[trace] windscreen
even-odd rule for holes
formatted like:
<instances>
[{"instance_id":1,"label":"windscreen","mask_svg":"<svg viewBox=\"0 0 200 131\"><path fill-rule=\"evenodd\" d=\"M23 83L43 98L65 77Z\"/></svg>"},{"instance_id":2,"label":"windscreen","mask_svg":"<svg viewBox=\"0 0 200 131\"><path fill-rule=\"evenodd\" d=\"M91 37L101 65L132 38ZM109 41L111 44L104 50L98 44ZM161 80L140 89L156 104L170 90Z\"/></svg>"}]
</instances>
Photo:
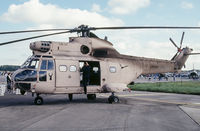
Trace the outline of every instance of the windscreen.
<instances>
[{"instance_id":1,"label":"windscreen","mask_svg":"<svg viewBox=\"0 0 200 131\"><path fill-rule=\"evenodd\" d=\"M29 57L21 67L22 68L26 68L37 69L39 64L39 59L34 57L30 57L30 59Z\"/></svg>"}]
</instances>

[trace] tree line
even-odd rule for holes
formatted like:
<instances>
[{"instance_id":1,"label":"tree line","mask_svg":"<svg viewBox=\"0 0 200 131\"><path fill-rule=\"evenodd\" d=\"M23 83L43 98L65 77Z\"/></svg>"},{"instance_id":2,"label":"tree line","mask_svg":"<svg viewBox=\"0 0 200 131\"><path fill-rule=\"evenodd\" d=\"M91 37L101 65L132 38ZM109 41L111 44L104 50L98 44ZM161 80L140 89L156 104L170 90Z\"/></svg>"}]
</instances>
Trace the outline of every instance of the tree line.
<instances>
[{"instance_id":1,"label":"tree line","mask_svg":"<svg viewBox=\"0 0 200 131\"><path fill-rule=\"evenodd\" d=\"M0 67L0 71L14 71L20 68L20 66L12 65L1 65Z\"/></svg>"}]
</instances>

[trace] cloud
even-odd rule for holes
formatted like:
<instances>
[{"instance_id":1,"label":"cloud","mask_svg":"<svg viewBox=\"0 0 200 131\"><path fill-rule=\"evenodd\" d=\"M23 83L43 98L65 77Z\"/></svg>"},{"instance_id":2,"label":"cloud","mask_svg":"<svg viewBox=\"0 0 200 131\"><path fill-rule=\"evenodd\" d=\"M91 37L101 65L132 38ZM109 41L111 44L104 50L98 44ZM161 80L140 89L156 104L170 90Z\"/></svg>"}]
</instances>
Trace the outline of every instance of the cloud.
<instances>
[{"instance_id":1,"label":"cloud","mask_svg":"<svg viewBox=\"0 0 200 131\"><path fill-rule=\"evenodd\" d=\"M92 7L92 11L95 12L101 12L102 11L100 7L101 6L97 4L93 4Z\"/></svg>"},{"instance_id":2,"label":"cloud","mask_svg":"<svg viewBox=\"0 0 200 131\"><path fill-rule=\"evenodd\" d=\"M190 9L194 8L193 4L188 2L183 1L181 4L181 7L184 9Z\"/></svg>"},{"instance_id":3,"label":"cloud","mask_svg":"<svg viewBox=\"0 0 200 131\"><path fill-rule=\"evenodd\" d=\"M147 7L150 4L150 0L109 0L108 4L111 9L110 12L114 14L120 14L118 15L128 14L133 12L133 13L140 9L141 8Z\"/></svg>"},{"instance_id":4,"label":"cloud","mask_svg":"<svg viewBox=\"0 0 200 131\"><path fill-rule=\"evenodd\" d=\"M7 12L3 14L0 18L1 21L5 21L15 23L29 23L37 25L45 25L57 27L73 27L77 26L81 24L84 24L92 26L105 26L122 25L123 23L120 19L110 18L108 18L99 14L95 12L91 12L87 10L73 9L68 8L68 9L61 8L57 6L51 4L47 4L45 5L38 0L31 0L29 1L19 5L14 4L9 7ZM98 7L96 4L95 6L96 10Z\"/></svg>"},{"instance_id":5,"label":"cloud","mask_svg":"<svg viewBox=\"0 0 200 131\"><path fill-rule=\"evenodd\" d=\"M31 29L54 28L73 28L78 26L82 24L85 24L91 26L119 26L123 25L123 21L119 19L106 17L96 12L88 11L89 10L71 9L69 8L65 9L52 4L44 4L42 3L38 0L30 0L18 5L14 4L10 5L7 11L0 16L0 21L7 23L11 23L23 25L28 25L27 29ZM31 52L29 48L29 43L35 41L45 40L60 41L68 41L67 36L75 35L73 34L69 34L66 36L66 34L62 34L64 35L59 35L55 36L40 38L26 41L12 44L10 45L2 46L0 49L0 55L6 57L2 57L1 56L0 61L4 61L0 64L22 64L23 61L30 55L31 55ZM11 35L4 37L1 38L0 42L3 42L26 37L34 36L42 34L43 33L32 33L28 34L15 34L11 36ZM15 53L14 57L12 52L16 52ZM11 60L10 58L16 59L14 60L16 61ZM7 54L6 56L4 55Z\"/></svg>"}]
</instances>

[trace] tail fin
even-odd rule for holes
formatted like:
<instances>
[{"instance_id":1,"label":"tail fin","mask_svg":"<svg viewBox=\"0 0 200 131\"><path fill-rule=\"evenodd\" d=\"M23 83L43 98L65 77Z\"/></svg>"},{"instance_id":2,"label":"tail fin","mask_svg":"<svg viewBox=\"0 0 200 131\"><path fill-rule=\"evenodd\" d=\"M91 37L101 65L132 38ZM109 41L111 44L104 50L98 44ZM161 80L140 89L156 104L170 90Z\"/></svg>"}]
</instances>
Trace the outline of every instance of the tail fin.
<instances>
[{"instance_id":1,"label":"tail fin","mask_svg":"<svg viewBox=\"0 0 200 131\"><path fill-rule=\"evenodd\" d=\"M185 32L183 32L182 35L180 43L180 46L178 46L170 37L170 40L175 47L177 48L177 52L171 60L171 61L175 62L174 69L176 71L181 70L184 65L185 67L185 63L189 56L193 50L190 48L186 47L182 49L182 45Z\"/></svg>"}]
</instances>

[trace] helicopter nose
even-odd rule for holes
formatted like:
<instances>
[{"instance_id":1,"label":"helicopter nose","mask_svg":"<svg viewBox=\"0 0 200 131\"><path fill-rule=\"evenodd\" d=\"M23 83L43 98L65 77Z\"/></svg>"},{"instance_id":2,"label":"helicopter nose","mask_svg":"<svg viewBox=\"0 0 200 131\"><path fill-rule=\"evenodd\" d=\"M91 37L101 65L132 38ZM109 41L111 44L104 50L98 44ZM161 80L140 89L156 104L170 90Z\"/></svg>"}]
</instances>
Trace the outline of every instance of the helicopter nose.
<instances>
[{"instance_id":1,"label":"helicopter nose","mask_svg":"<svg viewBox=\"0 0 200 131\"><path fill-rule=\"evenodd\" d=\"M14 76L14 80L15 82L20 81L36 81L37 79L37 72L34 70L25 70L21 71L15 74L17 75Z\"/></svg>"}]
</instances>

